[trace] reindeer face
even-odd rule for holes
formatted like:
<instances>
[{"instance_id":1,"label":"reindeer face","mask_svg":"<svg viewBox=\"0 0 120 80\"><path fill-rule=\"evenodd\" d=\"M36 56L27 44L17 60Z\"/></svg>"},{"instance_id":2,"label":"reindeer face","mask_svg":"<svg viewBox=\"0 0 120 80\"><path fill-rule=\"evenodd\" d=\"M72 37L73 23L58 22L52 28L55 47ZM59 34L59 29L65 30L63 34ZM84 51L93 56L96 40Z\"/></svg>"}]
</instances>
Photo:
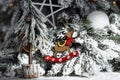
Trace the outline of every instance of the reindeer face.
<instances>
[{"instance_id":1,"label":"reindeer face","mask_svg":"<svg viewBox=\"0 0 120 80\"><path fill-rule=\"evenodd\" d=\"M66 36L73 38L76 38L78 35L78 33L73 31L68 31L66 34Z\"/></svg>"},{"instance_id":2,"label":"reindeer face","mask_svg":"<svg viewBox=\"0 0 120 80\"><path fill-rule=\"evenodd\" d=\"M73 31L68 31L66 34L66 36L71 37L72 37Z\"/></svg>"},{"instance_id":3,"label":"reindeer face","mask_svg":"<svg viewBox=\"0 0 120 80\"><path fill-rule=\"evenodd\" d=\"M57 35L57 39L62 39L66 36L70 37L71 38L76 38L78 35L78 33L74 31L72 30L74 29L68 29L70 28L63 30L59 31Z\"/></svg>"},{"instance_id":4,"label":"reindeer face","mask_svg":"<svg viewBox=\"0 0 120 80\"><path fill-rule=\"evenodd\" d=\"M73 38L76 38L78 35L77 31L76 33L72 28L69 29L68 27L66 34L66 36Z\"/></svg>"}]
</instances>

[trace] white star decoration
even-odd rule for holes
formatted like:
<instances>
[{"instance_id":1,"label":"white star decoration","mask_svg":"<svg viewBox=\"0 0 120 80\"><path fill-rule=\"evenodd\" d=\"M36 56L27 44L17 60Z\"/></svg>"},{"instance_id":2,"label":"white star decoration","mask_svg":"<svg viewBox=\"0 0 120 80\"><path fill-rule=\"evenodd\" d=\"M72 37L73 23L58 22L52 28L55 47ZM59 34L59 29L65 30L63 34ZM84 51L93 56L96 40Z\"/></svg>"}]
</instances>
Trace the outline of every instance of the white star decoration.
<instances>
[{"instance_id":1,"label":"white star decoration","mask_svg":"<svg viewBox=\"0 0 120 80\"><path fill-rule=\"evenodd\" d=\"M35 8L36 7L36 9L38 9L40 13L47 21L47 22L51 24L51 26L54 26L52 27L56 28L55 20L55 16L53 15L64 9L64 6L63 6L56 4L54 4L51 2L55 0L49 0L49 3L46 3L47 0L43 0L42 4L41 2L32 2ZM46 15L41 11L43 11L43 7L46 7L44 6L50 7L50 11L52 12ZM53 7L55 8L59 8L58 9L54 11L53 8ZM52 21L50 21L49 17L52 17ZM39 6L41 7L39 8L35 6Z\"/></svg>"}]
</instances>

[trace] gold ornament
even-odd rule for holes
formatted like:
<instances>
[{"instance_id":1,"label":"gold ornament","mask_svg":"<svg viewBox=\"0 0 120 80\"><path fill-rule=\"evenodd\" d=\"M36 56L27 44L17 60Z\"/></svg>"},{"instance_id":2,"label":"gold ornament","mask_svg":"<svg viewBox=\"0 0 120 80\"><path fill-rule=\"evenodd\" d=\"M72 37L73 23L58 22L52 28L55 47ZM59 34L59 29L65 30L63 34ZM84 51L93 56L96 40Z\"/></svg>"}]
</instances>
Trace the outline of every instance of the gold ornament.
<instances>
[{"instance_id":1,"label":"gold ornament","mask_svg":"<svg viewBox=\"0 0 120 80\"><path fill-rule=\"evenodd\" d=\"M112 3L115 7L117 5L116 2L117 1L113 1Z\"/></svg>"},{"instance_id":2,"label":"gold ornament","mask_svg":"<svg viewBox=\"0 0 120 80\"><path fill-rule=\"evenodd\" d=\"M10 2L9 5L10 8L13 8L14 7L14 3L12 2Z\"/></svg>"},{"instance_id":3,"label":"gold ornament","mask_svg":"<svg viewBox=\"0 0 120 80\"><path fill-rule=\"evenodd\" d=\"M27 53L31 52L30 51L30 46L29 45L25 45L23 48L23 50ZM37 51L39 49L35 47L34 48L33 46L32 51Z\"/></svg>"}]
</instances>

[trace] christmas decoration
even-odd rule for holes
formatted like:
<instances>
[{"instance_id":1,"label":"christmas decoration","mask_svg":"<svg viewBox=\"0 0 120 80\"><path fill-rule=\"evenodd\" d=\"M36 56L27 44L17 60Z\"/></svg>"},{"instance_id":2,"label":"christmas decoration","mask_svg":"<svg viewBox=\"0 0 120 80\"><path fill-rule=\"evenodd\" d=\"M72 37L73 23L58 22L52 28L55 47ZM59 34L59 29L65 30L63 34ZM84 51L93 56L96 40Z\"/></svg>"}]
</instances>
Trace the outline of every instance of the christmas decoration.
<instances>
[{"instance_id":1,"label":"christmas decoration","mask_svg":"<svg viewBox=\"0 0 120 80\"><path fill-rule=\"evenodd\" d=\"M70 30L65 34L65 38L67 39L63 40L63 39L56 42L55 45L55 50L54 57L56 57L57 52L62 52L66 50L70 53L71 53L70 48L71 44L74 40L74 38L72 36L74 32L71 30ZM77 37L77 36L76 35L76 37Z\"/></svg>"},{"instance_id":2,"label":"christmas decoration","mask_svg":"<svg viewBox=\"0 0 120 80\"><path fill-rule=\"evenodd\" d=\"M11 34L8 34L12 36L11 37L3 42L4 48L7 48L10 44L11 46L11 41L13 41L12 49L15 51L20 52L23 54L26 53L28 54L28 64L22 64L23 71L25 75L24 77L27 78L35 78L40 76L40 73L39 75L38 71L32 73L35 69L35 67L37 71L41 66L38 64L32 64L33 62L33 54L39 49L40 51L39 45L44 44L42 45L43 47L41 48L45 48L44 47L47 43L47 29L46 25L42 21L42 17L34 7L31 1L31 0L22 1L24 0L20 1L20 5L19 5L22 10L23 15L21 15L17 21L12 27ZM17 16L19 14L18 12L13 16ZM14 17L13 21L14 23L16 19ZM43 34L43 32L46 32L46 34ZM34 66L37 65L38 67ZM10 4L12 5L11 2ZM22 3L23 1L23 5ZM5 42L5 46L4 44ZM43 39L45 40L42 40ZM29 74L26 74L27 73Z\"/></svg>"},{"instance_id":3,"label":"christmas decoration","mask_svg":"<svg viewBox=\"0 0 120 80\"><path fill-rule=\"evenodd\" d=\"M66 33L65 31L63 37L61 32L59 36L59 33L58 36L56 43L55 41L55 45L54 49L55 47L55 52L53 54L54 57L57 57L57 53L60 52L65 52L67 50L69 54L70 55L63 57L65 58L53 58L49 56L50 55L45 56L45 60L55 62L59 63L57 62L61 63L59 62L64 62L74 57L74 56L78 56L78 52L79 51L75 52L75 55L73 51L73 54L70 50L70 48L74 40L74 39L78 37L78 34L75 32L73 32L75 31L69 28L66 27L66 23L65 25L65 28L67 28L66 31Z\"/></svg>"},{"instance_id":4,"label":"christmas decoration","mask_svg":"<svg viewBox=\"0 0 120 80\"><path fill-rule=\"evenodd\" d=\"M60 80L67 79L77 79L77 80L81 79L89 80L87 79L101 80L112 79L119 80L120 62L120 15L119 0L0 0L0 80L13 80L29 78L33 78L49 80L54 78L55 80L60 79Z\"/></svg>"},{"instance_id":5,"label":"christmas decoration","mask_svg":"<svg viewBox=\"0 0 120 80\"><path fill-rule=\"evenodd\" d=\"M30 51L30 46L29 45L25 45L23 48L23 50L27 53L31 52ZM39 49L35 48L32 48L32 51L37 51Z\"/></svg>"},{"instance_id":6,"label":"christmas decoration","mask_svg":"<svg viewBox=\"0 0 120 80\"><path fill-rule=\"evenodd\" d=\"M41 3L40 2L33 2L33 5L35 5L36 6L37 5L37 6L40 6L40 8L38 8L36 7L36 9L38 9L39 11L44 17L47 20L48 23L50 23L54 28L56 28L56 24L55 24L55 14L64 9L64 6L62 6L58 4L56 5L56 4L53 4L52 0L48 0L48 3L47 0L43 0L43 2ZM46 13L41 10L45 9L45 6L47 10L47 7L50 7L50 13L47 14L47 15L45 15ZM54 10L54 8L57 8L57 10ZM49 18L52 17L52 21ZM46 7L46 6L48 6Z\"/></svg>"},{"instance_id":7,"label":"christmas decoration","mask_svg":"<svg viewBox=\"0 0 120 80\"><path fill-rule=\"evenodd\" d=\"M103 29L110 24L109 21L109 19L107 15L105 15L107 14L101 11L95 11L91 13L87 16L87 20L90 22L91 27L93 27L95 29Z\"/></svg>"},{"instance_id":8,"label":"christmas decoration","mask_svg":"<svg viewBox=\"0 0 120 80\"><path fill-rule=\"evenodd\" d=\"M62 63L67 61L79 55L78 52L78 51L73 52L75 53L70 53L70 54L61 58L56 58L49 56L50 55L45 56L45 60L57 63Z\"/></svg>"},{"instance_id":9,"label":"christmas decoration","mask_svg":"<svg viewBox=\"0 0 120 80\"><path fill-rule=\"evenodd\" d=\"M118 6L120 9L120 0L113 0L112 4L115 6Z\"/></svg>"},{"instance_id":10,"label":"christmas decoration","mask_svg":"<svg viewBox=\"0 0 120 80\"><path fill-rule=\"evenodd\" d=\"M14 7L14 3L12 2L10 2L9 7L12 8Z\"/></svg>"}]
</instances>

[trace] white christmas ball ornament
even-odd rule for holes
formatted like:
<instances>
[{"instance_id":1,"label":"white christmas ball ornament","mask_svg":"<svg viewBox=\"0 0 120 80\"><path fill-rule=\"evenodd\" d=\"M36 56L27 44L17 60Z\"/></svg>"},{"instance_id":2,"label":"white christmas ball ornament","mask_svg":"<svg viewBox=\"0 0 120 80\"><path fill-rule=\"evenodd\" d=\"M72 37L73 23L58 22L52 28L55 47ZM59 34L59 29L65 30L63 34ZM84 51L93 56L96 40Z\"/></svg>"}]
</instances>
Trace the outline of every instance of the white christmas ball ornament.
<instances>
[{"instance_id":1,"label":"white christmas ball ornament","mask_svg":"<svg viewBox=\"0 0 120 80\"><path fill-rule=\"evenodd\" d=\"M103 29L110 24L109 19L109 18L106 13L105 13L101 11L95 11L91 13L87 16L87 20L90 21L90 25L95 29Z\"/></svg>"}]
</instances>

